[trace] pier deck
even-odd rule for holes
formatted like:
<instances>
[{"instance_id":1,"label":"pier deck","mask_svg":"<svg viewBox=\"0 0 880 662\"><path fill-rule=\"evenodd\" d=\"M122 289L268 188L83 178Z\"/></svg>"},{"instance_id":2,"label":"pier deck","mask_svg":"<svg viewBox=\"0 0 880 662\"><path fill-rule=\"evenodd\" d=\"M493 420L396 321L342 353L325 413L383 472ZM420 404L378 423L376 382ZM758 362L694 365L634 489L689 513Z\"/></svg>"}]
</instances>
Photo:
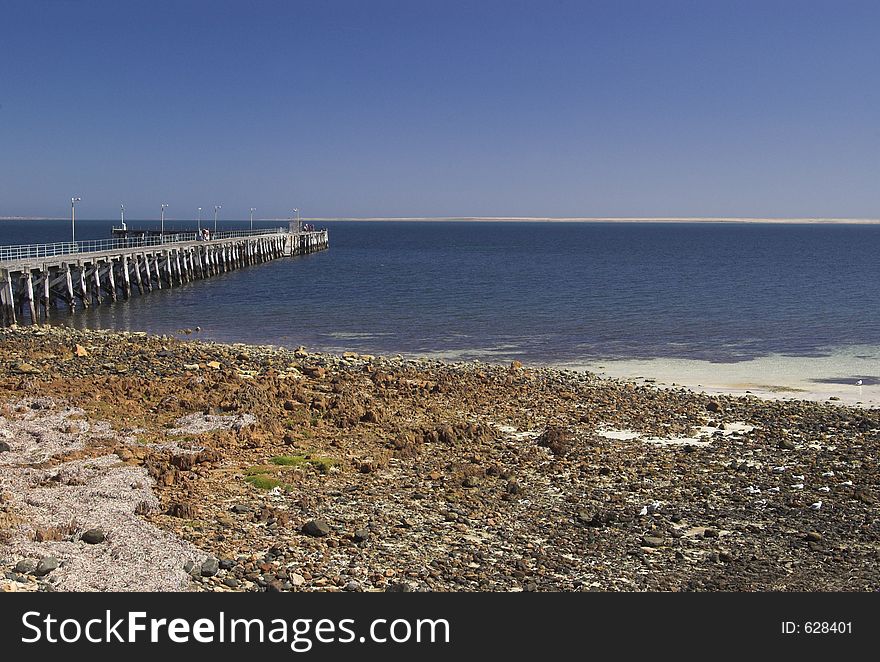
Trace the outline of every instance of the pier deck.
<instances>
[{"instance_id":1,"label":"pier deck","mask_svg":"<svg viewBox=\"0 0 880 662\"><path fill-rule=\"evenodd\" d=\"M53 311L64 310L71 313L107 302L130 298L135 293L141 295L163 287L172 287L281 257L305 254L329 247L328 231L292 232L284 228L271 230L221 232L208 241L199 240L195 233L139 238L126 238L92 242L63 243L19 246L0 246L0 324L5 326L23 322L38 323L49 320Z\"/></svg>"}]
</instances>

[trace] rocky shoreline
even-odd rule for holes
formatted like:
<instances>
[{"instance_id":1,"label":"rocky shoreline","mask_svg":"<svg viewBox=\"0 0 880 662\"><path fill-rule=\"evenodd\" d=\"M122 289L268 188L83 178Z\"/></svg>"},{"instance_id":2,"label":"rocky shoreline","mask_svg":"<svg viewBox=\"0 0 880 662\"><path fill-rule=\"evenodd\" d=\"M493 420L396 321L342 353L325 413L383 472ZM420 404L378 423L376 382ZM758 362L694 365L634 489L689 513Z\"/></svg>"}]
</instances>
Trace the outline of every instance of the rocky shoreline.
<instances>
[{"instance_id":1,"label":"rocky shoreline","mask_svg":"<svg viewBox=\"0 0 880 662\"><path fill-rule=\"evenodd\" d=\"M5 590L416 591L490 591L877 590L880 578L880 527L877 514L880 411L817 403L706 395L546 368L400 359L182 341L171 337L44 327L0 330L0 586Z\"/></svg>"}]
</instances>

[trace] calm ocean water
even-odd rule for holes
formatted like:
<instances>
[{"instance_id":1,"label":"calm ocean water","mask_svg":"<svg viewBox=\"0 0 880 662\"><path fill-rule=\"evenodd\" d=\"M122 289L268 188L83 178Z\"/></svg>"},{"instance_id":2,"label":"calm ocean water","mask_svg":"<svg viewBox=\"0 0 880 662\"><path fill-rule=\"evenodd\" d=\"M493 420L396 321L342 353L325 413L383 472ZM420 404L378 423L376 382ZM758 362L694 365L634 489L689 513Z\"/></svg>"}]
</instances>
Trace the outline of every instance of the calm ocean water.
<instances>
[{"instance_id":1,"label":"calm ocean water","mask_svg":"<svg viewBox=\"0 0 880 662\"><path fill-rule=\"evenodd\" d=\"M847 345L880 345L880 314L876 307L880 286L880 226L833 225L379 222L338 222L323 223L330 229L331 250L300 258L276 261L75 315L66 322L87 327L172 333L183 328L201 326L201 338L335 350L432 355L497 361L572 362L611 358L674 357L729 362L775 354L817 356ZM0 244L66 240L70 223L60 221L0 222ZM79 239L108 238L111 221L77 221ZM224 222L223 229L244 225Z\"/></svg>"}]
</instances>

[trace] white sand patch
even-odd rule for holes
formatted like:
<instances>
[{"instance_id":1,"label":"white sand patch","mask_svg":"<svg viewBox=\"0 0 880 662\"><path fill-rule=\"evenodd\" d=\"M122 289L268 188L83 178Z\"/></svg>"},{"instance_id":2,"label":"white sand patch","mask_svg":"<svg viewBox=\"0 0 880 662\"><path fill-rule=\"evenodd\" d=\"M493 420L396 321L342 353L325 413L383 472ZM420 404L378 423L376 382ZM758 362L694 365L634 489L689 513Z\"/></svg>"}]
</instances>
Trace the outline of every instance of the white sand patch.
<instances>
[{"instance_id":1,"label":"white sand patch","mask_svg":"<svg viewBox=\"0 0 880 662\"><path fill-rule=\"evenodd\" d=\"M43 462L56 455L82 449L85 438L110 438L115 434L110 426L104 423L91 424L81 416L85 413L80 408L59 406L45 398L22 400L11 405L14 411L10 419L0 416L0 439L9 444L11 450L0 454L0 466L6 465L35 464Z\"/></svg>"},{"instance_id":2,"label":"white sand patch","mask_svg":"<svg viewBox=\"0 0 880 662\"><path fill-rule=\"evenodd\" d=\"M137 511L145 512L158 507L158 500L152 490L152 481L145 469L122 464L115 455L73 461L46 468L27 466L30 462L41 462L59 453L86 447L98 438L113 434L113 430L103 424L85 425L85 420L67 419L80 411L49 403L40 403L40 409L27 408L9 418L0 417L0 429L13 450L0 454L0 492L3 496L2 515L3 534L0 545L0 564L10 566L23 559L39 559L53 555L61 565L46 577L60 590L79 591L162 591L187 589L191 581L183 570L186 561L202 561L206 553L147 522ZM104 542L91 545L80 540L81 532L99 527L107 534ZM54 531L58 540L35 541L37 530L44 534ZM68 423L76 424L76 432L62 433Z\"/></svg>"},{"instance_id":3,"label":"white sand patch","mask_svg":"<svg viewBox=\"0 0 880 662\"><path fill-rule=\"evenodd\" d=\"M605 428L607 429L601 429L597 431L598 435L608 439L626 441L636 439L642 436L640 433L629 430L618 430Z\"/></svg>"},{"instance_id":4,"label":"white sand patch","mask_svg":"<svg viewBox=\"0 0 880 662\"><path fill-rule=\"evenodd\" d=\"M168 435L196 435L223 429L234 429L238 430L245 426L252 425L256 420L252 414L232 415L212 415L195 413L182 417L175 422L176 427L168 431Z\"/></svg>"},{"instance_id":5,"label":"white sand patch","mask_svg":"<svg viewBox=\"0 0 880 662\"><path fill-rule=\"evenodd\" d=\"M849 405L880 406L880 384L858 385L857 380L862 376L880 377L880 346L852 346L831 351L825 356L799 357L776 354L745 361L727 363L671 358L614 360L610 359L561 364L556 367L590 371L604 377L643 381L647 378L653 379L652 384L662 388L669 388L675 385L711 394L753 395L766 399L826 401L830 398L840 398L836 402Z\"/></svg>"},{"instance_id":6,"label":"white sand patch","mask_svg":"<svg viewBox=\"0 0 880 662\"><path fill-rule=\"evenodd\" d=\"M72 591L137 591L184 590L191 581L182 568L187 560L202 561L207 554L148 523L135 512L138 507L156 509L158 502L151 489L152 482L144 468L121 465L116 455L66 463L45 471L22 469L0 478L2 489L13 494L13 509L23 522L11 530L11 539L1 552L4 561L12 563L23 558L38 559L52 555L62 563L50 576L58 589ZM72 530L71 540L33 542L35 530L69 526ZM103 543L91 545L79 540L79 535L90 528L102 528L108 538Z\"/></svg>"}]
</instances>

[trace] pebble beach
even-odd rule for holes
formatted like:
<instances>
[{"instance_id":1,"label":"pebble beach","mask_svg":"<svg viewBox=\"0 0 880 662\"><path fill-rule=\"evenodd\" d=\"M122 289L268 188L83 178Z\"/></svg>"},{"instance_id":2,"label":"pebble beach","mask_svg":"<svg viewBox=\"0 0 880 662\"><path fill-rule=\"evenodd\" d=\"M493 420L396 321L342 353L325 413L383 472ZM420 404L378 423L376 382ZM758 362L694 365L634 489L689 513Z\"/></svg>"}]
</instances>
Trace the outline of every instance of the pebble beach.
<instances>
[{"instance_id":1,"label":"pebble beach","mask_svg":"<svg viewBox=\"0 0 880 662\"><path fill-rule=\"evenodd\" d=\"M0 329L0 586L5 591L153 590L157 591L876 591L880 577L880 527L877 515L880 411L837 403L763 399L749 395L710 394L527 364L435 361L198 341L198 332L171 336L37 327Z\"/></svg>"}]
</instances>

